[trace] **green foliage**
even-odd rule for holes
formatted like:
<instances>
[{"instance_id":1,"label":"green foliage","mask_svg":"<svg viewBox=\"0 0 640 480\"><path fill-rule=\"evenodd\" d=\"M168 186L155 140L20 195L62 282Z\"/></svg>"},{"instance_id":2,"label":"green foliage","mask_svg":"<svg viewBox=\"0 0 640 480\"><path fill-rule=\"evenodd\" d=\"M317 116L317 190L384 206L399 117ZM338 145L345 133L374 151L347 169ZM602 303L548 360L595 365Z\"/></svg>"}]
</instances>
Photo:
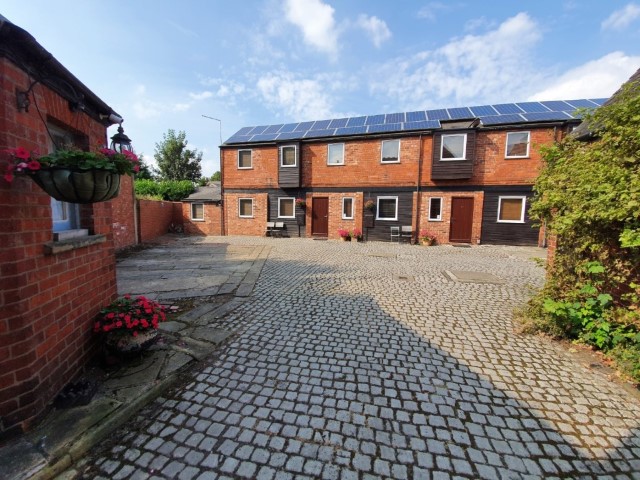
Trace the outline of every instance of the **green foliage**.
<instances>
[{"instance_id":1,"label":"green foliage","mask_svg":"<svg viewBox=\"0 0 640 480\"><path fill-rule=\"evenodd\" d=\"M136 179L153 179L154 175L153 168L147 164L141 153L138 157L140 167L139 171L136 175Z\"/></svg>"},{"instance_id":2,"label":"green foliage","mask_svg":"<svg viewBox=\"0 0 640 480\"><path fill-rule=\"evenodd\" d=\"M211 181L221 181L221 173L220 171L216 171L211 177Z\"/></svg>"},{"instance_id":3,"label":"green foliage","mask_svg":"<svg viewBox=\"0 0 640 480\"><path fill-rule=\"evenodd\" d=\"M201 167L202 153L195 150L187 149L188 144L185 132L181 131L177 133L170 128L167 133L163 135L163 141L156 144L154 157L158 166L160 177L165 180L184 180L197 181L201 176Z\"/></svg>"},{"instance_id":4,"label":"green foliage","mask_svg":"<svg viewBox=\"0 0 640 480\"><path fill-rule=\"evenodd\" d=\"M148 198L153 197L169 201L179 201L185 198L195 191L195 189L192 182L187 180L179 181L157 181L145 179L139 179L135 181L135 193L138 198L144 196Z\"/></svg>"},{"instance_id":5,"label":"green foliage","mask_svg":"<svg viewBox=\"0 0 640 480\"><path fill-rule=\"evenodd\" d=\"M208 181L206 177L203 177L199 179L197 183L198 183L199 186L206 186L208 182Z\"/></svg>"}]
</instances>

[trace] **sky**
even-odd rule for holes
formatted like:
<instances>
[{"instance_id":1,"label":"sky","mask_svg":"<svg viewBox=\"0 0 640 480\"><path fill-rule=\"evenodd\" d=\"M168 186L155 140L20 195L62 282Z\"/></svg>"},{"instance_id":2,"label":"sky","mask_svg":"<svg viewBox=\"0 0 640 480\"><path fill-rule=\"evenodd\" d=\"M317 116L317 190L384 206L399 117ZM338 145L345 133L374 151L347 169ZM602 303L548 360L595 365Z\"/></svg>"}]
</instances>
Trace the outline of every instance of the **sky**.
<instances>
[{"instance_id":1,"label":"sky","mask_svg":"<svg viewBox=\"0 0 640 480\"><path fill-rule=\"evenodd\" d=\"M219 144L242 127L373 114L522 101L608 97L640 67L640 1L592 0L483 1L349 0L245 0L234 2L218 0L112 0L108 2L101 0L2 0L0 14L27 31L79 79L124 118L123 126L137 153L152 165L156 145L168 130L185 131L189 146L203 153L202 170L207 177L219 169Z\"/></svg>"}]
</instances>

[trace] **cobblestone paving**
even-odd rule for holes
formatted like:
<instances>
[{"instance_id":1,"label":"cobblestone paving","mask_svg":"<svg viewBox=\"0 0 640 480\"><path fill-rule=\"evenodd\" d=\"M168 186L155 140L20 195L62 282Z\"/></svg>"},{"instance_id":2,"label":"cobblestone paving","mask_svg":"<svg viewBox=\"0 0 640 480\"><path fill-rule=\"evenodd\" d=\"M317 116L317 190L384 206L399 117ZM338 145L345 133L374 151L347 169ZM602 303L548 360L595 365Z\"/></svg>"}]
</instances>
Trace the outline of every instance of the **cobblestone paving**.
<instances>
[{"instance_id":1,"label":"cobblestone paving","mask_svg":"<svg viewBox=\"0 0 640 480\"><path fill-rule=\"evenodd\" d=\"M523 303L543 278L544 271L514 247L434 248L377 243L357 244L289 239L231 238L235 244L270 244L273 248L252 297L230 319L250 318L246 328L213 362L194 375L193 381L142 411L137 432L122 431L86 461L85 478L270 479L329 479L572 478L625 479L640 478L640 404L637 397L577 362L559 346L536 337L515 335L511 321L511 309ZM484 272L500 277L505 283L459 283L442 274L444 270Z\"/></svg>"}]
</instances>

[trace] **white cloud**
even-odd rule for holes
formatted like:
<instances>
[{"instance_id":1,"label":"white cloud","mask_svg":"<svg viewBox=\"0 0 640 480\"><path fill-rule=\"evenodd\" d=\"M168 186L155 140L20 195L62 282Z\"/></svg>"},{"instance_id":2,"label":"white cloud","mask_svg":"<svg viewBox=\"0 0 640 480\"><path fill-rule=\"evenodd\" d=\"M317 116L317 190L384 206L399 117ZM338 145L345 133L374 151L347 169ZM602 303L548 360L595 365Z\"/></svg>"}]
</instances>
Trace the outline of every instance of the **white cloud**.
<instances>
[{"instance_id":1,"label":"white cloud","mask_svg":"<svg viewBox=\"0 0 640 480\"><path fill-rule=\"evenodd\" d=\"M213 96L213 93L209 91L202 91L204 92L196 93L189 93L189 97L196 101L204 100Z\"/></svg>"},{"instance_id":2,"label":"white cloud","mask_svg":"<svg viewBox=\"0 0 640 480\"><path fill-rule=\"evenodd\" d=\"M421 52L408 58L398 58L377 69L377 80L371 84L371 90L394 98L397 105L408 109L442 105L447 100L451 105L472 102L511 100L523 95L539 80L540 75L533 70L530 52L541 37L538 24L525 13L520 13L505 21L495 29L482 35L469 35L455 39L435 50Z\"/></svg>"},{"instance_id":3,"label":"white cloud","mask_svg":"<svg viewBox=\"0 0 640 480\"><path fill-rule=\"evenodd\" d=\"M324 3L320 0L287 0L285 7L285 16L287 20L296 26L302 31L305 42L322 52L335 56L338 50L338 33L334 18L334 8Z\"/></svg>"},{"instance_id":4,"label":"white cloud","mask_svg":"<svg viewBox=\"0 0 640 480\"><path fill-rule=\"evenodd\" d=\"M550 85L530 96L529 100L544 100L590 98L603 98L611 96L636 70L640 62L640 57L628 56L621 52L614 52L570 70L550 81Z\"/></svg>"},{"instance_id":5,"label":"white cloud","mask_svg":"<svg viewBox=\"0 0 640 480\"><path fill-rule=\"evenodd\" d=\"M430 2L419 10L417 14L418 17L434 22L436 19L438 11L444 11L450 8L450 7L440 2Z\"/></svg>"},{"instance_id":6,"label":"white cloud","mask_svg":"<svg viewBox=\"0 0 640 480\"><path fill-rule=\"evenodd\" d=\"M391 38L392 34L385 22L375 16L368 17L367 15L361 14L358 18L357 25L367 33L376 47L379 48L383 42Z\"/></svg>"},{"instance_id":7,"label":"white cloud","mask_svg":"<svg viewBox=\"0 0 640 480\"><path fill-rule=\"evenodd\" d=\"M601 27L604 30L608 29L615 30L621 30L629 26L634 21L640 17L640 6L634 3L630 3L621 9L615 11L606 19L602 22Z\"/></svg>"}]
</instances>

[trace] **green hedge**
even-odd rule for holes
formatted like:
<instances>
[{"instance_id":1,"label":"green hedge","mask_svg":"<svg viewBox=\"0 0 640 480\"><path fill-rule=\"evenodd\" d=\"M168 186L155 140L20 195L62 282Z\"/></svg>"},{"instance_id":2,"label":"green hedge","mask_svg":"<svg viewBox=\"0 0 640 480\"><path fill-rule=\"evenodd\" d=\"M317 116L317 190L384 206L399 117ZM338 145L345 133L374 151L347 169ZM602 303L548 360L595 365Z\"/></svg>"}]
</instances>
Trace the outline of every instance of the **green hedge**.
<instances>
[{"instance_id":1,"label":"green hedge","mask_svg":"<svg viewBox=\"0 0 640 480\"><path fill-rule=\"evenodd\" d=\"M192 182L187 180L179 181L162 181L158 182L153 180L140 179L135 181L135 192L137 196L159 197L168 201L179 201L187 197L196 190Z\"/></svg>"}]
</instances>

